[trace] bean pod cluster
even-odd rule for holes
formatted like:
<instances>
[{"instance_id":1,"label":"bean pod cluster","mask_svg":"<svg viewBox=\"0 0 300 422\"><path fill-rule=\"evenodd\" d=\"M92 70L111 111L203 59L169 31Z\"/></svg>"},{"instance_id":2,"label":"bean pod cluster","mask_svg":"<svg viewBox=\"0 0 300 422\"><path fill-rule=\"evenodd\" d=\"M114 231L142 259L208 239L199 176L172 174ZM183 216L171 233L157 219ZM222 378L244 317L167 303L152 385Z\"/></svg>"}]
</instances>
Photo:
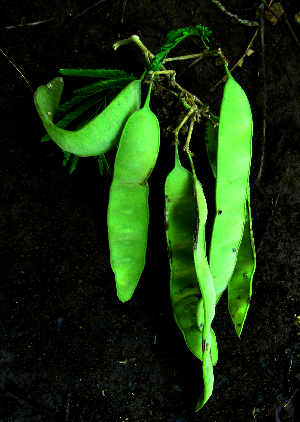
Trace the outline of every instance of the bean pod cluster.
<instances>
[{"instance_id":1,"label":"bean pod cluster","mask_svg":"<svg viewBox=\"0 0 300 422\"><path fill-rule=\"evenodd\" d=\"M228 307L236 332L240 337L249 307L252 293L252 282L256 264L251 215L249 177L251 164L253 123L250 106L244 91L225 67L228 75L221 107L220 118L210 115L205 136L208 157L216 182L216 211L208 259L206 252L205 226L208 212L205 196L201 184L197 178L192 158L190 154L191 173L181 165L177 143L175 147L175 166L165 180L165 223L170 269L170 296L175 320L183 335L187 346L196 357L202 361L204 388L196 407L196 411L200 410L212 394L214 381L213 367L218 361L218 350L216 336L212 327L216 306L224 291L228 289ZM38 87L34 97L37 110L48 133L62 149L80 156L99 155L117 146L112 183L110 189L107 216L108 235L111 267L114 273L118 298L123 302L130 300L136 288L144 268L148 235L149 213L148 197L149 191L148 179L156 163L160 146L160 130L157 118L150 108L151 83L144 106L140 110L141 94L141 81L133 81L118 95L104 111L84 127L76 131L63 130L53 123L53 115L58 107L63 88L62 78L56 78L46 86Z\"/></svg>"},{"instance_id":2,"label":"bean pod cluster","mask_svg":"<svg viewBox=\"0 0 300 422\"><path fill-rule=\"evenodd\" d=\"M181 167L176 146L175 167L166 179L165 188L166 203L165 208L166 231L169 254L170 272L171 300L175 319L184 336L187 346L202 361L204 388L196 407L196 411L200 410L212 394L214 381L213 368L217 361L218 355L217 342L211 325L215 314L215 308L223 292L228 288L228 308L238 336L240 336L249 306L252 292L252 281L256 262L251 219L249 177L252 151L252 132L253 128L251 110L245 93L226 68L228 76L221 107L220 118L212 115L207 124L206 139L208 157L213 173L216 178L216 212L209 254L209 264L206 257L205 234L205 224L207 216L206 202L202 187L196 176L191 156L189 155L193 174Z\"/></svg>"}]
</instances>

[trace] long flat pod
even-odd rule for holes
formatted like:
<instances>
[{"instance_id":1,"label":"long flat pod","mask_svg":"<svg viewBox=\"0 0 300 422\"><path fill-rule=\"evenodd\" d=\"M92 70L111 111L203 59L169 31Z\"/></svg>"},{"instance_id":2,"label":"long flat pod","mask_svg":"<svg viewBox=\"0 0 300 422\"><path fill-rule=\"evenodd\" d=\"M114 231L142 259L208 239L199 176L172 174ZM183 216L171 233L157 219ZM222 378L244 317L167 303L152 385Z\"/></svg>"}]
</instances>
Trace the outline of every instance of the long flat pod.
<instances>
[{"instance_id":1,"label":"long flat pod","mask_svg":"<svg viewBox=\"0 0 300 422\"><path fill-rule=\"evenodd\" d=\"M236 333L240 337L250 304L252 293L252 282L256 264L256 257L252 230L252 226L250 202L250 189L248 185L247 194L245 222L243 235L238 254L237 262L233 273L228 285L228 307L231 318L235 326Z\"/></svg>"},{"instance_id":2,"label":"long flat pod","mask_svg":"<svg viewBox=\"0 0 300 422\"><path fill-rule=\"evenodd\" d=\"M159 151L160 139L160 132L158 120L149 107L151 84L146 101L142 109L132 114L124 127L115 160L113 178L110 189L107 219L111 266L114 271L118 298L123 302L127 301L131 298L139 280L145 264L148 230L149 215L148 196L148 179L155 165Z\"/></svg>"},{"instance_id":3,"label":"long flat pod","mask_svg":"<svg viewBox=\"0 0 300 422\"><path fill-rule=\"evenodd\" d=\"M250 200L250 186L248 182L246 203L245 210L245 217L244 230L240 246L238 252L235 268L228 285L228 309L235 327L236 333L240 337L250 304L252 293L252 283L256 265L256 258L252 228ZM217 159L218 137L218 127L214 127L213 123L218 123L219 118L212 116L212 122L207 120L206 127L205 139L207 147L207 153L212 170L215 177L217 173ZM222 295L221 294L217 295L217 303Z\"/></svg>"},{"instance_id":4,"label":"long flat pod","mask_svg":"<svg viewBox=\"0 0 300 422\"><path fill-rule=\"evenodd\" d=\"M59 77L52 80L49 84L40 86L35 92L34 99L37 111L48 134L61 149L81 157L93 156L102 154L114 148L118 145L122 131L127 120L132 114L140 108L141 96L141 80L135 80L125 87L120 93L102 112L80 129L74 131L70 131L60 128L53 123L53 118L55 113L58 108L64 85L63 78Z\"/></svg>"},{"instance_id":5,"label":"long flat pod","mask_svg":"<svg viewBox=\"0 0 300 422\"><path fill-rule=\"evenodd\" d=\"M171 172L167 176L165 184L165 221L168 252L170 267L170 294L172 307L175 320L183 335L187 346L196 357L202 360L202 328L199 328L197 322L197 307L200 295L200 290L194 263L193 249L194 243L193 239L196 226L196 216L193 187L194 183L192 174L181 165L178 152L178 146L175 144L175 166ZM211 329L213 364L215 365L218 357L216 340L214 332Z\"/></svg>"},{"instance_id":6,"label":"long flat pod","mask_svg":"<svg viewBox=\"0 0 300 422\"><path fill-rule=\"evenodd\" d=\"M245 207L251 160L252 128L252 116L250 106L245 93L238 83L234 80L227 68L228 80L225 86L221 109L218 136L216 192L216 212L210 248L210 257L209 262L217 296L222 294L226 288L234 270L238 251L243 234L244 226Z\"/></svg>"},{"instance_id":7,"label":"long flat pod","mask_svg":"<svg viewBox=\"0 0 300 422\"><path fill-rule=\"evenodd\" d=\"M202 296L202 301L198 303L197 321L199 327L203 323L202 338L202 362L204 389L199 399L195 411L199 411L205 404L212 394L214 382L213 368L212 349L211 324L215 314L216 298L214 284L208 263L206 255L205 230L205 226L207 218L207 204L201 184L196 176L191 156L189 155L192 168L194 186L194 197L196 209L196 229L194 237L194 262L199 285ZM204 322L200 304L203 303L204 317Z\"/></svg>"}]
</instances>

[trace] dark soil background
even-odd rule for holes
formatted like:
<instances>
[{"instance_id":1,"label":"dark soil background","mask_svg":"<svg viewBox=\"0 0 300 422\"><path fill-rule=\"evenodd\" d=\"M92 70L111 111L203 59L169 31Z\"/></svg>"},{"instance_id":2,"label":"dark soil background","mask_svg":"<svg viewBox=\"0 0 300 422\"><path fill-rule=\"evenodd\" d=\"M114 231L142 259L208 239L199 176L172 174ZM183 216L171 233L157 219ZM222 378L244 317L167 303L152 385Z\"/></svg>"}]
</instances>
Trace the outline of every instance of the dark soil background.
<instances>
[{"instance_id":1,"label":"dark soil background","mask_svg":"<svg viewBox=\"0 0 300 422\"><path fill-rule=\"evenodd\" d=\"M219 303L214 322L219 348L219 361L215 369L215 387L212 397L199 413L193 412L202 387L201 363L189 351L173 318L169 298L169 272L163 218L165 177L174 165L172 141L166 130L172 122L172 109L167 109L163 98L153 97L152 108L158 115L162 128L161 151L157 165L150 179L150 223L147 262L138 287L131 301L123 304L117 300L113 273L110 267L106 220L110 177L101 178L94 158L80 159L73 175L62 164L63 154L53 142L39 143L45 131L34 107L33 94L21 75L1 52L0 104L1 108L0 142L1 224L0 249L0 421L133 422L164 421L168 422L215 421L300 421L300 332L293 315L300 315L299 257L300 201L300 50L283 21L275 25L265 20L266 90L264 95L262 72L261 40L259 33L252 46L254 52L232 74L247 93L253 112L254 129L251 183L253 227L257 251L257 270L254 278L252 302L241 338L237 338L227 308L226 293ZM57 76L60 68L102 68L123 69L137 76L141 75L146 64L138 48L129 45L113 51L112 42L137 34L152 53L156 54L170 30L202 23L213 30L209 49L221 48L232 67L243 55L257 28L242 25L224 14L209 0L165 0L147 1L127 0L123 24L121 24L123 1L104 1L75 19L71 19L94 4L95 0L33 1L1 0L1 49L28 80L33 90ZM177 70L177 82L208 104L215 115L219 113L224 84L220 84L212 94L208 91L226 74L213 57L201 61L187 70L189 62L175 62L167 67ZM214 182L206 161L202 126L197 126L194 133L191 148L197 155L195 162L198 176L204 187L210 209L209 232L214 214L212 202ZM260 21L256 13L260 2L224 0L224 6L243 19ZM191 38L179 44L170 56L198 53L204 49L199 41ZM293 18L300 8L296 1L284 0L283 6L294 31L300 40L300 28ZM267 102L265 154L261 178L256 184L261 162L264 96ZM65 77L64 100L70 98L73 89L83 84L78 78ZM7 27L20 24L24 17L27 23L53 18L50 22L35 26ZM277 411L291 399L284 412Z\"/></svg>"}]
</instances>

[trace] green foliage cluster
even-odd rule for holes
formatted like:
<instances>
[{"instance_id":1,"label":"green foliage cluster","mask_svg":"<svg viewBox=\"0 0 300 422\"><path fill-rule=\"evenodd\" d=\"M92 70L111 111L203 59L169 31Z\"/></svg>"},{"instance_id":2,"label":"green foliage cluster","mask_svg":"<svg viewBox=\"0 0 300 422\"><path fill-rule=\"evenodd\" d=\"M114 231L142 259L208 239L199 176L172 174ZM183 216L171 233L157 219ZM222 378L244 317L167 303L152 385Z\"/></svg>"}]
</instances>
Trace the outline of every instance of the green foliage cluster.
<instances>
[{"instance_id":1,"label":"green foliage cluster","mask_svg":"<svg viewBox=\"0 0 300 422\"><path fill-rule=\"evenodd\" d=\"M175 48L177 44L189 36L199 36L204 44L206 50L208 50L207 44L205 44L209 42L209 38L213 32L208 28L203 26L200 24L194 27L188 27L171 31L167 35L167 41L162 47L157 54L151 63L150 68L151 71L158 71L160 70L164 60L171 50Z\"/></svg>"}]
</instances>

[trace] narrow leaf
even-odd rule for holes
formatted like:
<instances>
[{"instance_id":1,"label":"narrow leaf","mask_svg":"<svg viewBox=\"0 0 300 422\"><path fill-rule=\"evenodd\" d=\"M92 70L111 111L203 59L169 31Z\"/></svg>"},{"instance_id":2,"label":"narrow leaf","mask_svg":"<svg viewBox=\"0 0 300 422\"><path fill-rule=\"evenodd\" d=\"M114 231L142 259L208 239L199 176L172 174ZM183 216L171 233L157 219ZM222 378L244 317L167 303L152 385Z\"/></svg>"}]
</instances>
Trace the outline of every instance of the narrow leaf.
<instances>
[{"instance_id":1,"label":"narrow leaf","mask_svg":"<svg viewBox=\"0 0 300 422\"><path fill-rule=\"evenodd\" d=\"M127 76L129 77L124 78L114 79L110 79L102 81L87 85L81 88L75 90L72 92L76 95L89 95L94 94L107 89L118 89L120 90L127 86L132 81L137 79L138 78Z\"/></svg>"},{"instance_id":2,"label":"narrow leaf","mask_svg":"<svg viewBox=\"0 0 300 422\"><path fill-rule=\"evenodd\" d=\"M129 76L124 70L108 69L60 69L59 71L62 75L75 76L93 77L104 78L114 79L119 78L128 78Z\"/></svg>"},{"instance_id":3,"label":"narrow leaf","mask_svg":"<svg viewBox=\"0 0 300 422\"><path fill-rule=\"evenodd\" d=\"M163 63L163 61L171 50L176 47L178 43L187 37L191 35L200 36L205 46L206 50L208 50L208 47L205 42L209 42L209 37L213 32L208 28L203 26L200 24L194 27L188 27L175 30L172 31L167 34L167 41L160 50L152 62L151 62L149 70L154 71L159 71Z\"/></svg>"},{"instance_id":4,"label":"narrow leaf","mask_svg":"<svg viewBox=\"0 0 300 422\"><path fill-rule=\"evenodd\" d=\"M70 174L72 174L76 167L79 157L77 155L73 155L71 160L70 169Z\"/></svg>"}]
</instances>

